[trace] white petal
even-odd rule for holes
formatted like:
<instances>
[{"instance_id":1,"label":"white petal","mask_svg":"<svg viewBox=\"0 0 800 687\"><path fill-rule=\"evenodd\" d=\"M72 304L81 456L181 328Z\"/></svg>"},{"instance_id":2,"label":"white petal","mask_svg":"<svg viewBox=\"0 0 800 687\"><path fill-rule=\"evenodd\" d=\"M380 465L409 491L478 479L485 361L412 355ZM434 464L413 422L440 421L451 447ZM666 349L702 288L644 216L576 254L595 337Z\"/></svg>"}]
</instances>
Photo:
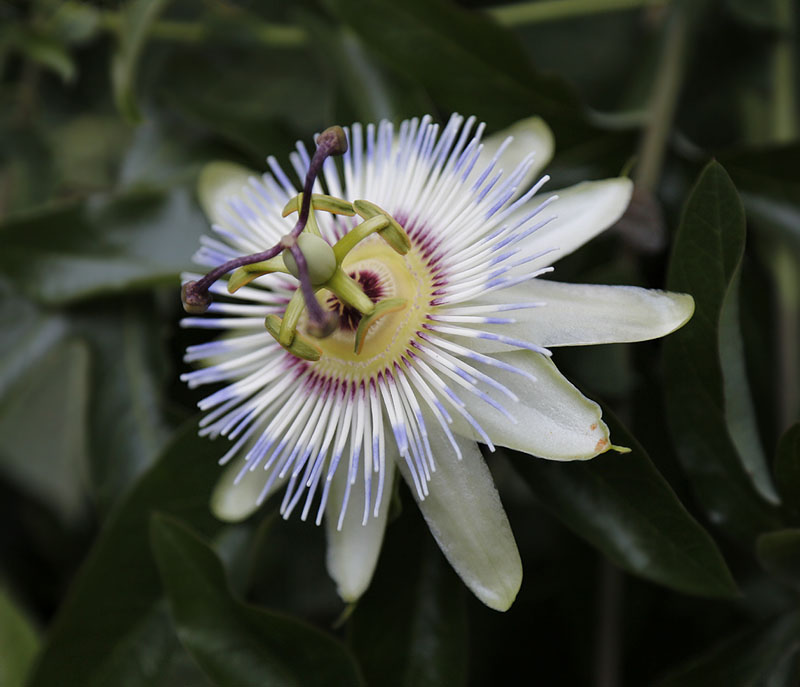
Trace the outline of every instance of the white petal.
<instances>
[{"instance_id":1,"label":"white petal","mask_svg":"<svg viewBox=\"0 0 800 687\"><path fill-rule=\"evenodd\" d=\"M241 193L243 188L247 186L249 178L260 176L255 172L238 164L222 161L217 161L206 164L202 169L198 179L197 186L198 198L206 216L214 223L224 223L222 211L228 199Z\"/></svg>"},{"instance_id":2,"label":"white petal","mask_svg":"<svg viewBox=\"0 0 800 687\"><path fill-rule=\"evenodd\" d=\"M544 458L563 461L588 459L606 451L611 447L608 428L602 420L600 406L586 398L561 374L550 360L541 354L522 350L498 354L494 357L535 377L535 382L528 377L501 369L482 364L474 364L520 397L517 402L509 402L509 398L492 393L510 414L514 422L477 396L470 394L460 394L467 409L487 433L493 443ZM479 437L469 425L454 415L454 428L462 435L481 441Z\"/></svg>"},{"instance_id":3,"label":"white petal","mask_svg":"<svg viewBox=\"0 0 800 687\"><path fill-rule=\"evenodd\" d=\"M475 443L456 437L463 457L458 460L450 443L443 431L437 429L435 419L427 422L431 446L436 462L436 470L431 476L428 496L421 502L402 458L398 462L399 468L420 508L436 541L452 566L464 582L483 603L496 610L505 611L512 605L520 586L522 577L521 563L514 538L491 475Z\"/></svg>"},{"instance_id":4,"label":"white petal","mask_svg":"<svg viewBox=\"0 0 800 687\"><path fill-rule=\"evenodd\" d=\"M339 596L346 602L356 601L368 587L373 576L383 540L391 498L394 469L393 461L387 460L384 492L377 517L372 512L372 507L366 524L362 524L365 504L364 476L362 470L358 469L356 481L351 487L347 510L343 521L341 530L337 530L341 504L347 481L347 466L340 466L333 478L326 510L327 556L327 570L336 584ZM378 481L377 474L373 474L371 504L375 502Z\"/></svg>"},{"instance_id":5,"label":"white petal","mask_svg":"<svg viewBox=\"0 0 800 687\"><path fill-rule=\"evenodd\" d=\"M509 136L514 138L501 154L495 166L496 170L504 169L505 175L510 175L524 158L534 152L535 158L525 177L518 187L517 196L528 189L541 175L542 171L552 158L554 147L554 137L548 125L540 117L530 117L519 121L507 128L483 139L483 150L474 169L481 171L488 165L497 151Z\"/></svg>"},{"instance_id":6,"label":"white petal","mask_svg":"<svg viewBox=\"0 0 800 687\"><path fill-rule=\"evenodd\" d=\"M222 475L217 482L211 496L210 506L213 514L220 520L233 523L243 521L259 508L257 501L271 473L259 468L252 471L247 471L242 477L238 484L234 484L234 480L241 471L244 464L242 460L234 460L231 464L227 465ZM287 479L276 479L267 497L283 487L286 483Z\"/></svg>"},{"instance_id":7,"label":"white petal","mask_svg":"<svg viewBox=\"0 0 800 687\"><path fill-rule=\"evenodd\" d=\"M559 197L543 212L542 217L549 217L555 215L555 219L547 223L521 242L521 257L530 256L549 250L557 249L536 261L537 268L550 264L572 252L612 225L621 217L628 205L633 191L633 184L628 178L615 178L594 182L584 182L568 188L553 192ZM509 216L506 222L511 225L525 217L542 202L544 194L539 194Z\"/></svg>"},{"instance_id":8,"label":"white petal","mask_svg":"<svg viewBox=\"0 0 800 687\"><path fill-rule=\"evenodd\" d=\"M542 303L541 307L523 308L504 313L513 318L515 322L498 325L480 325L481 329L547 347L585 345L642 341L662 337L683 326L691 317L694 311L694 300L690 295L628 286L569 284L537 279L483 295L464 305L497 305L529 303ZM509 350L508 346L489 340L480 340L474 348L483 353Z\"/></svg>"}]
</instances>

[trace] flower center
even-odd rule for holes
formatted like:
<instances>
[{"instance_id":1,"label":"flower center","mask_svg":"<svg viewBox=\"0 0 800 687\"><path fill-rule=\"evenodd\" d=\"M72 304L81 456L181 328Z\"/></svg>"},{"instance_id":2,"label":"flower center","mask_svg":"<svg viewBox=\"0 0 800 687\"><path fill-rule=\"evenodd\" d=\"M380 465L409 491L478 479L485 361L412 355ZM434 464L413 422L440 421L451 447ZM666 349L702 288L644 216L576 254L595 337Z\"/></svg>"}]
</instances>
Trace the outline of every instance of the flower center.
<instances>
[{"instance_id":1,"label":"flower center","mask_svg":"<svg viewBox=\"0 0 800 687\"><path fill-rule=\"evenodd\" d=\"M352 272L348 275L359 284L364 293L373 303L376 303L387 294L381 283L381 275L371 270L363 269ZM363 315L352 306L345 303L335 294L326 299L329 310L335 311L339 317L339 327L349 331L355 331Z\"/></svg>"},{"instance_id":2,"label":"flower center","mask_svg":"<svg viewBox=\"0 0 800 687\"><path fill-rule=\"evenodd\" d=\"M233 293L254 279L275 272L290 273L299 280L299 287L291 298L282 317L270 312L265 319L265 328L279 344L295 357L314 362L329 349L347 363L355 356L339 351L342 340L350 339L354 355L360 355L369 339L373 349L384 344L387 349L368 365L397 361L422 324L423 303L430 305L431 272L419 257L403 258L412 247L404 228L390 214L370 201L358 199L350 201L310 191L326 157L347 152L347 140L341 127L331 127L318 136L318 146L307 170L303 193L291 198L282 211L284 217L296 212L300 215L293 229L267 250L231 259L217 266L202 278L184 283L181 292L184 309L193 314L204 312L212 305L209 287L229 271L228 292ZM324 239L315 216L317 210L361 219L332 246ZM337 332L339 336L326 346L318 346L308 338L324 339ZM422 273L418 272L422 264L427 268Z\"/></svg>"},{"instance_id":3,"label":"flower center","mask_svg":"<svg viewBox=\"0 0 800 687\"><path fill-rule=\"evenodd\" d=\"M374 302L376 294L380 292L378 298L400 298L406 301L405 307L388 313L375 322L368 330L360 353L354 352L355 326L340 326L330 337L316 341L323 354L313 365L320 374L334 376L339 379L366 380L385 370L391 370L408 350L411 343L417 336L430 311L434 288L432 272L425 257L414 246L404 255L400 255L378 237L371 237L361 243L348 254L341 266L358 281L366 293ZM339 303L334 294L324 289L316 295L322 304ZM308 319L304 313L297 328L305 333ZM360 314L355 312L352 322L357 326Z\"/></svg>"}]
</instances>

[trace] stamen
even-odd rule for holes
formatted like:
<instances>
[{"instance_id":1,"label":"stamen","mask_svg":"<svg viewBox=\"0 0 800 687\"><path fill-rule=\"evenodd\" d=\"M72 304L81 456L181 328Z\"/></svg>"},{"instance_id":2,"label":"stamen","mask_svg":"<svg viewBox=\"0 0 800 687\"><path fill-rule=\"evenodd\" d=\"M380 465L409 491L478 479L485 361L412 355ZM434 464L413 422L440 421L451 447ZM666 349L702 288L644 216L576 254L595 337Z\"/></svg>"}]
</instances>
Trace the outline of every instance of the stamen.
<instances>
[{"instance_id":1,"label":"stamen","mask_svg":"<svg viewBox=\"0 0 800 687\"><path fill-rule=\"evenodd\" d=\"M275 257L288 247L283 241L289 237L296 240L308 222L314 182L322 168L324 162L329 156L343 154L347 149L347 138L341 127L333 126L322 132L317 139L317 146L306 175L301 207L298 219L292 231L275 245L265 251L235 258L216 267L199 280L188 282L182 286L181 295L184 308L189 314L199 314L205 312L212 302L209 287L227 273L238 268L255 263L266 261ZM297 262L300 273L300 279L309 312L311 323L320 332L331 331L331 318L326 317L313 295L313 289L309 280L306 261L299 249L295 246L296 250L292 249L292 254Z\"/></svg>"}]
</instances>

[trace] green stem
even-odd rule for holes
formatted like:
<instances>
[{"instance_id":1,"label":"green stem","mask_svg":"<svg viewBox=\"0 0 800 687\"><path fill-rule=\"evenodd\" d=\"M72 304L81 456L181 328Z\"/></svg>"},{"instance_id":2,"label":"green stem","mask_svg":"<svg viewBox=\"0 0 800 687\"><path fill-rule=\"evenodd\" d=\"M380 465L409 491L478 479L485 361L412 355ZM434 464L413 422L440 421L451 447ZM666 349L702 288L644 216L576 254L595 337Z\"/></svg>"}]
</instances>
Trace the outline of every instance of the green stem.
<instances>
[{"instance_id":1,"label":"green stem","mask_svg":"<svg viewBox=\"0 0 800 687\"><path fill-rule=\"evenodd\" d=\"M611 12L649 7L657 7L664 6L668 0L545 0L540 2L526 2L491 8L485 10L499 23L506 26L520 26Z\"/></svg>"},{"instance_id":2,"label":"green stem","mask_svg":"<svg viewBox=\"0 0 800 687\"><path fill-rule=\"evenodd\" d=\"M623 574L604 557L600 557L599 564L600 570L598 595L596 605L596 620L593 663L594 687L617 687L620 683L620 673L622 646L620 639L622 626L622 608L624 599L623 586Z\"/></svg>"},{"instance_id":3,"label":"green stem","mask_svg":"<svg viewBox=\"0 0 800 687\"><path fill-rule=\"evenodd\" d=\"M307 42L307 34L303 28L291 26L253 22L246 23L244 34L215 31L210 24L199 22L186 22L167 20L156 20L150 27L148 35L154 39L185 44L199 44L211 39L238 44L249 39L266 46L290 48L304 46ZM112 11L104 11L99 15L101 25L104 29L114 32L119 31L121 26L120 14Z\"/></svg>"},{"instance_id":4,"label":"green stem","mask_svg":"<svg viewBox=\"0 0 800 687\"><path fill-rule=\"evenodd\" d=\"M800 418L800 363L798 359L800 348L800 266L795 247L781 240L772 252L772 271L776 286L778 305L777 319L778 323L778 368L781 382L778 386L778 419L780 432L784 431Z\"/></svg>"},{"instance_id":5,"label":"green stem","mask_svg":"<svg viewBox=\"0 0 800 687\"><path fill-rule=\"evenodd\" d=\"M682 2L674 3L668 18L663 38L661 60L655 77L649 105L648 123L641 142L634 179L638 186L653 193L659 181L668 139L672 124L682 83L686 56L688 25L687 13Z\"/></svg>"},{"instance_id":6,"label":"green stem","mask_svg":"<svg viewBox=\"0 0 800 687\"><path fill-rule=\"evenodd\" d=\"M784 432L800 415L800 361L797 356L800 349L800 262L795 244L781 238L773 249L771 265L776 286L778 331L778 360L781 383L779 387L778 411L779 429ZM772 125L774 141L784 144L798 137L793 35L794 31L794 13L793 0L777 0L776 8L779 30L772 56Z\"/></svg>"},{"instance_id":7,"label":"green stem","mask_svg":"<svg viewBox=\"0 0 800 687\"><path fill-rule=\"evenodd\" d=\"M794 139L798 136L795 82L794 47L793 42L794 13L793 0L776 0L776 6L780 31L776 41L772 56L773 68L772 101L774 138L778 142L786 142Z\"/></svg>"}]
</instances>

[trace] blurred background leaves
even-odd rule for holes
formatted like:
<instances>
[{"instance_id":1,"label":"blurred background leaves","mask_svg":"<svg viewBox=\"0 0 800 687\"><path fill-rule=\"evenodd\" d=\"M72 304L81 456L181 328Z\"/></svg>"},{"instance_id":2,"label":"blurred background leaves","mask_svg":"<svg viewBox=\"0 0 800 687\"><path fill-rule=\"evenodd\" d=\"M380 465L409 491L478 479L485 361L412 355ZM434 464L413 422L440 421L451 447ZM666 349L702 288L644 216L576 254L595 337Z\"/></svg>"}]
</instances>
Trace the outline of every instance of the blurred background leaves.
<instances>
[{"instance_id":1,"label":"blurred background leaves","mask_svg":"<svg viewBox=\"0 0 800 687\"><path fill-rule=\"evenodd\" d=\"M0 516L0 684L41 686L309 684L309 671L323 684L476 685L517 681L565 685L795 685L800 678L798 604L800 582L800 142L798 138L798 14L792 0L544 0L507 4L484 0L119 1L0 0ZM617 441L635 450L580 465L548 464L520 455L489 458L520 547L526 574L518 601L507 614L495 614L465 593L411 506L397 510L373 584L356 608L343 608L325 571L323 534L310 526L277 520L271 504L242 525L222 525L207 511L208 496L218 473L219 446L196 437L195 396L179 383L182 349L194 336L179 329L178 279L208 226L193 191L201 164L219 158L258 169L330 124L431 114L443 121L452 111L480 116L490 133L530 115L542 115L554 132L553 186L629 173L638 186L632 207L616 228L558 264L559 280L634 284L690 291L698 304L692 323L662 343L557 351L558 363L586 394L605 401Z\"/></svg>"}]
</instances>

